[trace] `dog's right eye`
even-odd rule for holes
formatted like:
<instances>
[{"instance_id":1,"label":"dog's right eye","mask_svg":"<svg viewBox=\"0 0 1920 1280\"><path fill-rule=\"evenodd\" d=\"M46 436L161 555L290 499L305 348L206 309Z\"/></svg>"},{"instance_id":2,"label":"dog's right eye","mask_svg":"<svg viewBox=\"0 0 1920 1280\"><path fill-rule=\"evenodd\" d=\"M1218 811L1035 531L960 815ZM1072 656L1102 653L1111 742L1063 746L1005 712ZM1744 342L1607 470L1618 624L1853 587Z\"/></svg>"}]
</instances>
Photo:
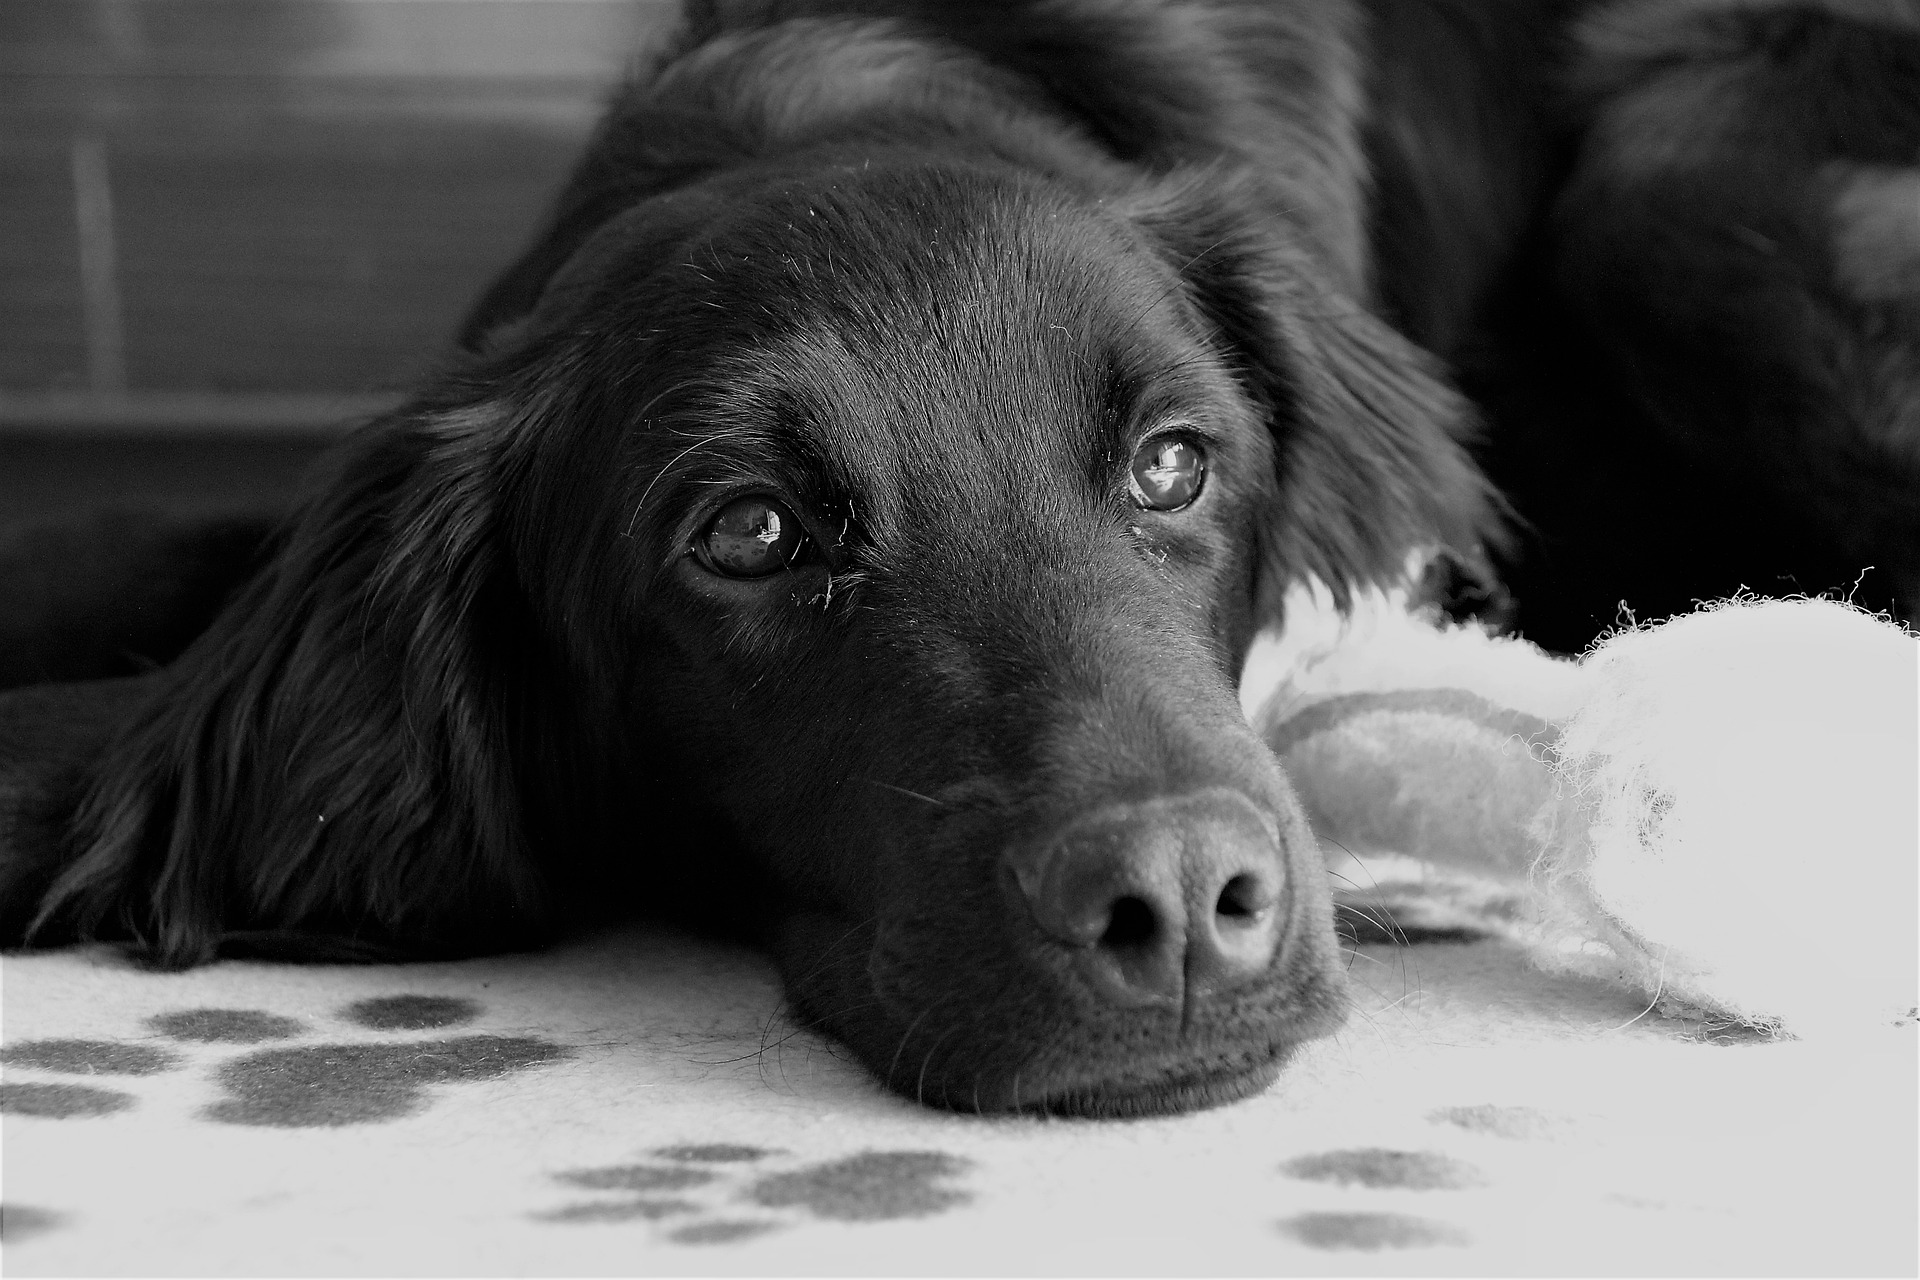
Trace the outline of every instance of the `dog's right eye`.
<instances>
[{"instance_id":1,"label":"dog's right eye","mask_svg":"<svg viewBox=\"0 0 1920 1280\"><path fill-rule=\"evenodd\" d=\"M695 552L707 569L724 576L738 578L762 578L791 564L801 548L803 533L799 522L785 505L766 496L749 496L731 501L709 522L695 540Z\"/></svg>"},{"instance_id":2,"label":"dog's right eye","mask_svg":"<svg viewBox=\"0 0 1920 1280\"><path fill-rule=\"evenodd\" d=\"M1197 442L1179 434L1152 439L1141 447L1132 462L1129 489L1134 504L1142 509L1163 512L1178 511L1192 504L1198 497L1205 482L1207 471L1206 455Z\"/></svg>"}]
</instances>

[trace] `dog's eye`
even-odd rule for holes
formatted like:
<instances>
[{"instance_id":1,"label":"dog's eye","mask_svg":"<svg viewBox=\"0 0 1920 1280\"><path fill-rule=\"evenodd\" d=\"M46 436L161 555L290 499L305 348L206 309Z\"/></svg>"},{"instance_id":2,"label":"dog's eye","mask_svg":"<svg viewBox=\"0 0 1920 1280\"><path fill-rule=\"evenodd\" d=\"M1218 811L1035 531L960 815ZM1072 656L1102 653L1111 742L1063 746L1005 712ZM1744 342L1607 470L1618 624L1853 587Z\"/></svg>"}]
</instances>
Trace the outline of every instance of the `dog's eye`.
<instances>
[{"instance_id":1,"label":"dog's eye","mask_svg":"<svg viewBox=\"0 0 1920 1280\"><path fill-rule=\"evenodd\" d=\"M751 578L763 577L791 564L802 543L802 526L786 506L768 497L754 496L737 499L720 510L695 541L700 560L711 570L728 577Z\"/></svg>"},{"instance_id":2,"label":"dog's eye","mask_svg":"<svg viewBox=\"0 0 1920 1280\"><path fill-rule=\"evenodd\" d=\"M1149 441L1136 454L1131 464L1130 495L1136 505L1147 510L1172 511L1186 507L1198 497L1206 477L1206 458L1198 444L1184 437L1168 436Z\"/></svg>"}]
</instances>

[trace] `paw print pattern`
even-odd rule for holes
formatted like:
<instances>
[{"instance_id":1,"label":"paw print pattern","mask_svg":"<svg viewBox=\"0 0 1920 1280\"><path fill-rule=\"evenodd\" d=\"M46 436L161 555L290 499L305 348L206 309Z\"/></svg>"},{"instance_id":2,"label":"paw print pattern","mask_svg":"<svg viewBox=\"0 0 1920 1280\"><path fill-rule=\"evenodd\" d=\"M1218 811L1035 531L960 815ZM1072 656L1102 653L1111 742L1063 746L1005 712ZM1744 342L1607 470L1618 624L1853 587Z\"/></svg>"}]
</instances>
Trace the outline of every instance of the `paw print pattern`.
<instances>
[{"instance_id":1,"label":"paw print pattern","mask_svg":"<svg viewBox=\"0 0 1920 1280\"><path fill-rule=\"evenodd\" d=\"M1393 1190L1427 1192L1467 1191L1492 1186L1491 1178L1473 1164L1438 1152L1371 1148L1354 1148L1305 1155L1286 1162L1279 1171L1293 1179L1365 1190ZM1356 1211L1302 1213L1279 1221L1279 1230L1314 1249L1336 1251L1401 1249L1468 1246L1472 1239L1454 1225L1401 1213ZM1573 1126L1567 1118L1523 1106L1480 1104L1440 1108L1425 1116L1428 1123L1454 1131L1511 1141L1552 1142L1566 1137Z\"/></svg>"},{"instance_id":2,"label":"paw print pattern","mask_svg":"<svg viewBox=\"0 0 1920 1280\"><path fill-rule=\"evenodd\" d=\"M1530 1107L1481 1104L1444 1108L1432 1112L1426 1118L1433 1123L1451 1126L1469 1133L1517 1141L1557 1141L1570 1136L1573 1126L1569 1119Z\"/></svg>"},{"instance_id":3,"label":"paw print pattern","mask_svg":"<svg viewBox=\"0 0 1920 1280\"><path fill-rule=\"evenodd\" d=\"M189 1042L244 1044L291 1038L304 1034L305 1026L296 1019L258 1011L202 1008L179 1011L158 1015L148 1020L150 1028L171 1039Z\"/></svg>"},{"instance_id":4,"label":"paw print pattern","mask_svg":"<svg viewBox=\"0 0 1920 1280\"><path fill-rule=\"evenodd\" d=\"M83 1039L49 1039L0 1048L0 1064L62 1075L112 1075L145 1076L175 1069L180 1058L170 1051L146 1045ZM0 1113L62 1119L106 1116L133 1107L136 1098L118 1090L67 1082L0 1082Z\"/></svg>"},{"instance_id":5,"label":"paw print pattern","mask_svg":"<svg viewBox=\"0 0 1920 1280\"><path fill-rule=\"evenodd\" d=\"M1294 1178L1377 1189L1386 1188L1421 1190L1461 1189L1488 1185L1485 1176L1469 1164L1438 1153L1369 1148L1344 1150L1300 1157L1282 1166L1282 1171Z\"/></svg>"},{"instance_id":6,"label":"paw print pattern","mask_svg":"<svg viewBox=\"0 0 1920 1280\"><path fill-rule=\"evenodd\" d=\"M1410 1215L1374 1212L1318 1212L1297 1215L1281 1223L1283 1231L1309 1247L1325 1250L1353 1250L1372 1251L1441 1246L1462 1247L1472 1242L1465 1232L1451 1226Z\"/></svg>"},{"instance_id":7,"label":"paw print pattern","mask_svg":"<svg viewBox=\"0 0 1920 1280\"><path fill-rule=\"evenodd\" d=\"M572 1056L569 1048L535 1037L470 1034L421 1039L302 1044L259 1048L220 1063L213 1074L226 1095L201 1111L201 1118L220 1123L289 1128L326 1127L393 1120L426 1108L430 1087L494 1078ZM57 1074L142 1076L181 1069L181 1053L143 1043L59 1039L28 1042L0 1050L0 1063ZM187 1045L250 1045L302 1039L310 1029L298 1019L253 1009L196 1008L162 1013L146 1021L151 1032ZM337 1012L340 1020L374 1032L439 1030L473 1021L482 1009L465 999L406 993L360 1000ZM68 1082L8 1082L0 1086L0 1112L60 1119L107 1115L134 1106L135 1096L121 1091Z\"/></svg>"},{"instance_id":8,"label":"paw print pattern","mask_svg":"<svg viewBox=\"0 0 1920 1280\"><path fill-rule=\"evenodd\" d=\"M0 1112L67 1121L111 1115L138 1105L134 1094L102 1085L99 1077L144 1077L182 1070L211 1046L245 1047L212 1068L223 1095L200 1112L210 1122L281 1128L327 1127L388 1121L424 1110L436 1088L497 1078L568 1058L572 1049L537 1037L453 1032L483 1012L472 1000L409 992L358 1000L332 1015L374 1038L312 1043L313 1029L299 1019L257 1009L197 1008L164 1012L147 1020L147 1030L170 1043L51 1038L0 1048L0 1064L38 1074L85 1078L0 1083ZM548 1176L575 1195L564 1204L530 1214L535 1221L557 1225L642 1224L673 1245L699 1246L732 1243L791 1228L808 1219L860 1223L929 1217L950 1212L973 1199L955 1180L970 1171L970 1162L942 1151L885 1149L795 1165L785 1152L744 1144L711 1142L662 1146L635 1163L562 1170ZM1467 1162L1435 1151L1353 1148L1302 1155L1279 1168L1289 1179L1363 1191L1460 1192L1489 1186L1487 1175ZM1469 1235L1449 1223L1400 1212L1306 1211L1278 1221L1279 1231L1317 1251L1371 1251L1467 1246ZM1451 1132L1515 1141L1556 1141L1570 1128L1567 1119L1526 1108L1482 1104L1439 1109L1425 1118ZM0 1234L14 1240L61 1226L63 1215L29 1206L0 1207Z\"/></svg>"},{"instance_id":9,"label":"paw print pattern","mask_svg":"<svg viewBox=\"0 0 1920 1280\"><path fill-rule=\"evenodd\" d=\"M966 1204L972 1195L947 1183L968 1170L968 1162L946 1153L929 1151L872 1151L747 1177L739 1167L778 1159L784 1153L736 1144L698 1144L662 1147L653 1152L656 1162L563 1171L552 1175L557 1182L586 1191L621 1193L616 1197L579 1200L531 1216L549 1223L662 1222L667 1240L682 1245L724 1244L747 1239L794 1225L791 1211L800 1210L816 1218L848 1222L868 1222L932 1216ZM732 1210L735 1205L753 1206L745 1214Z\"/></svg>"},{"instance_id":10,"label":"paw print pattern","mask_svg":"<svg viewBox=\"0 0 1920 1280\"><path fill-rule=\"evenodd\" d=\"M1306 1155L1287 1162L1280 1171L1295 1179L1370 1190L1451 1191L1489 1186L1488 1177L1470 1163L1436 1152L1370 1148L1355 1148ZM1312 1248L1331 1251L1373 1251L1444 1246L1459 1247L1472 1243L1465 1232L1451 1225L1401 1213L1358 1211L1301 1213L1278 1222L1281 1232Z\"/></svg>"},{"instance_id":11,"label":"paw print pattern","mask_svg":"<svg viewBox=\"0 0 1920 1280\"><path fill-rule=\"evenodd\" d=\"M0 1241L15 1243L59 1226L63 1216L50 1211L31 1206L7 1204L0 1206Z\"/></svg>"}]
</instances>

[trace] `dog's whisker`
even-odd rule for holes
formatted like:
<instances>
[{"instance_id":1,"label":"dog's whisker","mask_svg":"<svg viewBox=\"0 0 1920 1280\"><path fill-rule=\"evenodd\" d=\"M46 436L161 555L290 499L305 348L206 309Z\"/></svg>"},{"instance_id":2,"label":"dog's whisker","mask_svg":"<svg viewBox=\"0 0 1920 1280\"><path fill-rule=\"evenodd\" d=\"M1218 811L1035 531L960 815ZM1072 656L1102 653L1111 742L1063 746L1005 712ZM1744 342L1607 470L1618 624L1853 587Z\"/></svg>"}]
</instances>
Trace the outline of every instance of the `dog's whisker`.
<instances>
[{"instance_id":1,"label":"dog's whisker","mask_svg":"<svg viewBox=\"0 0 1920 1280\"><path fill-rule=\"evenodd\" d=\"M928 1006L912 1020L901 1035L899 1044L884 1076L884 1080L891 1087L895 1071L904 1052L916 1028L943 1002L937 1001Z\"/></svg>"},{"instance_id":2,"label":"dog's whisker","mask_svg":"<svg viewBox=\"0 0 1920 1280\"><path fill-rule=\"evenodd\" d=\"M741 438L755 433L758 429L750 426L740 426L719 431L695 441L655 472L637 502L621 536L630 538L641 514L645 510L651 494L660 481L674 470L682 461L703 449L711 447L727 440Z\"/></svg>"},{"instance_id":3,"label":"dog's whisker","mask_svg":"<svg viewBox=\"0 0 1920 1280\"><path fill-rule=\"evenodd\" d=\"M856 780L880 787L923 802L938 808L951 808L948 804L919 792L871 777L863 777Z\"/></svg>"},{"instance_id":4,"label":"dog's whisker","mask_svg":"<svg viewBox=\"0 0 1920 1280\"><path fill-rule=\"evenodd\" d=\"M869 929L878 923L878 915L870 915L854 922L837 938L821 950L820 955L808 969L789 980L790 989L803 990L817 977L831 965L839 960L842 949L852 943L863 930Z\"/></svg>"},{"instance_id":5,"label":"dog's whisker","mask_svg":"<svg viewBox=\"0 0 1920 1280\"><path fill-rule=\"evenodd\" d=\"M927 1073L934 1056L942 1044L960 1028L956 1025L940 1036L928 1050L923 1059L916 1083L915 1096L918 1104L924 1106L925 1102L924 1087Z\"/></svg>"},{"instance_id":6,"label":"dog's whisker","mask_svg":"<svg viewBox=\"0 0 1920 1280\"><path fill-rule=\"evenodd\" d=\"M1190 291L1192 285L1186 274L1194 266L1227 243L1227 237L1222 237L1192 256L1176 270L1174 282L1137 309L1137 317L1143 318L1154 310L1159 304L1175 294Z\"/></svg>"},{"instance_id":7,"label":"dog's whisker","mask_svg":"<svg viewBox=\"0 0 1920 1280\"><path fill-rule=\"evenodd\" d=\"M1362 886L1343 873L1330 868L1326 871L1330 878L1343 882L1363 897L1361 902L1349 901L1343 904L1343 909L1374 924L1387 934L1390 942L1403 949L1412 945L1411 940L1387 906L1377 878L1363 860L1358 858L1336 840L1327 841L1345 853L1351 861L1365 871L1372 883L1371 888Z\"/></svg>"}]
</instances>

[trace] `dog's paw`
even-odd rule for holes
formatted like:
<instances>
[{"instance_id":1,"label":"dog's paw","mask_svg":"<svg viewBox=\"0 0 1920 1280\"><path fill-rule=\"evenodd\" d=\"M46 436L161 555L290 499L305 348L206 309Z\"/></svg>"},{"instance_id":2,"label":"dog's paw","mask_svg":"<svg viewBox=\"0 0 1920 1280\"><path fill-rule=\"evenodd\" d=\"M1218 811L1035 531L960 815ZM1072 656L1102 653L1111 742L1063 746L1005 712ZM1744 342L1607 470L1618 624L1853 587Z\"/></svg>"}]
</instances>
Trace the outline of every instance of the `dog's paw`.
<instances>
[{"instance_id":1,"label":"dog's paw","mask_svg":"<svg viewBox=\"0 0 1920 1280\"><path fill-rule=\"evenodd\" d=\"M1564 725L1557 747L1561 798L1537 819L1548 933L1557 943L1542 950L1549 962L1637 985L1662 1012L1778 1029L1800 1037L1901 1020L1915 1005L1916 788L1920 769L1915 717L1920 658L1915 638L1864 612L1830 601L1738 601L1608 639L1586 661L1597 682L1588 703Z\"/></svg>"}]
</instances>

